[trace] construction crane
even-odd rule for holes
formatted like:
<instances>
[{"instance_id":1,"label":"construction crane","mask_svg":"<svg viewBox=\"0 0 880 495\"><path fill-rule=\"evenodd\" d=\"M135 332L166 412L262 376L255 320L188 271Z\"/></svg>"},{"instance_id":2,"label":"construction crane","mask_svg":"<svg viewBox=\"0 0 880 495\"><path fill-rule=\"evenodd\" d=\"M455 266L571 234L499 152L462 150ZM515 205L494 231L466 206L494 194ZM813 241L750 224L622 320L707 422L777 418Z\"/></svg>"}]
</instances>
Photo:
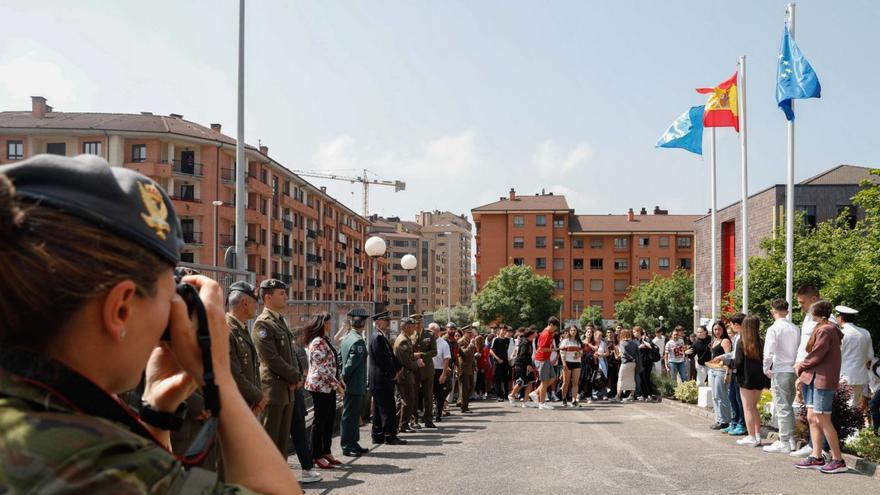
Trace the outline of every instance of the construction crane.
<instances>
[{"instance_id":1,"label":"construction crane","mask_svg":"<svg viewBox=\"0 0 880 495\"><path fill-rule=\"evenodd\" d=\"M369 214L368 206L369 202L369 185L391 186L395 188L395 192L404 191L406 186L405 182L397 180L383 180L370 178L368 174L378 175L363 168L363 176L346 176L320 171L298 170L293 170L293 172L301 176L306 177L345 181L352 183L360 182L363 186L363 216L368 218Z\"/></svg>"}]
</instances>

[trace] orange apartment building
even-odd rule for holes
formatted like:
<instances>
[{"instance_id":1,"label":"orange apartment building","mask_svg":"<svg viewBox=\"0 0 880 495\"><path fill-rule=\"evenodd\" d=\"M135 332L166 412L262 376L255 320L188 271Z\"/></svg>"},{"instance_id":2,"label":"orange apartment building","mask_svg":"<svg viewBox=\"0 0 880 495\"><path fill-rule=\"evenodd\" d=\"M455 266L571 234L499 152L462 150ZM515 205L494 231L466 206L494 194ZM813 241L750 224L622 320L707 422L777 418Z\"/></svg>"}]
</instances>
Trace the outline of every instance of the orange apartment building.
<instances>
[{"instance_id":1,"label":"orange apartment building","mask_svg":"<svg viewBox=\"0 0 880 495\"><path fill-rule=\"evenodd\" d=\"M31 111L0 111L0 140L7 151L0 156L0 164L16 162L43 152L71 156L87 153L102 156L112 165L136 170L160 183L171 195L182 224L186 244L181 260L203 265L223 264L224 252L235 243L235 139L222 133L220 123L206 127L183 119L183 115L172 115L56 112L40 97L32 97ZM374 297L370 259L363 250L370 222L289 170L269 156L267 146L247 146L246 251L249 270L256 273L257 283L268 277L278 278L290 284L290 299L310 301L388 301L386 258L378 258L379 293Z\"/></svg>"},{"instance_id":2,"label":"orange apartment building","mask_svg":"<svg viewBox=\"0 0 880 495\"><path fill-rule=\"evenodd\" d=\"M512 188L507 196L497 201L471 210L476 228L476 282L478 290L504 267L511 264L531 266L536 273L551 278L562 301L561 317L566 320L578 319L586 306L600 306L605 319L614 319L614 304L625 297L630 287L647 282L656 275L669 276L678 267L692 272L694 251L694 222L700 215L671 215L657 207L650 214L643 207L638 214L631 209L624 215L576 215L563 196L542 193L531 196L518 196Z\"/></svg>"}]
</instances>

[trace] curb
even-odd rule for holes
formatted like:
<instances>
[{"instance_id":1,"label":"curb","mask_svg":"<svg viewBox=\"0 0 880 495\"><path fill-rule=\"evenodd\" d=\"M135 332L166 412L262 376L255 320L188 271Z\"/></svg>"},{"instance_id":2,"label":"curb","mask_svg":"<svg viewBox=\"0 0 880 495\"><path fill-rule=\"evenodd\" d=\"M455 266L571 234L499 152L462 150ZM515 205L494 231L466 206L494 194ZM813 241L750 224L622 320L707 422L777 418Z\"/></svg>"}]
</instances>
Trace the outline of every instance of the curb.
<instances>
[{"instance_id":1,"label":"curb","mask_svg":"<svg viewBox=\"0 0 880 495\"><path fill-rule=\"evenodd\" d=\"M880 480L880 466L876 463L847 453L843 453L843 458L847 465L850 469L859 473L875 479ZM665 404L677 409L682 410L694 416L705 418L710 420L714 420L714 414L711 409L698 407L698 406L681 402L670 398L665 398L660 404ZM769 431L767 438L769 440L776 437L776 431Z\"/></svg>"}]
</instances>

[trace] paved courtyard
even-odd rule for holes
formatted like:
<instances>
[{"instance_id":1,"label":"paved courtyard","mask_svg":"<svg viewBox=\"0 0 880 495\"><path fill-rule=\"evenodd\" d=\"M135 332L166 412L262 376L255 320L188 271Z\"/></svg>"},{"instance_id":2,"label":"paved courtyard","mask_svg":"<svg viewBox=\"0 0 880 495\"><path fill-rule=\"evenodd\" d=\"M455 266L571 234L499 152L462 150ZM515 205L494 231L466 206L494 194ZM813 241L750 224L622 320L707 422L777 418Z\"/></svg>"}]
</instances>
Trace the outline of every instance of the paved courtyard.
<instances>
[{"instance_id":1,"label":"paved courtyard","mask_svg":"<svg viewBox=\"0 0 880 495\"><path fill-rule=\"evenodd\" d=\"M515 408L496 402L476 402L472 416L455 415L439 424L440 428L401 436L410 442L405 446L371 446L368 427L361 430L362 446L371 447L371 453L354 460L340 456L338 437L334 439L334 455L346 462L338 469L323 472L325 480L305 487L307 493L373 493L390 494L435 493L454 494L587 493L597 490L604 494L663 493L768 493L779 494L880 493L880 481L857 473L825 475L815 471L802 472L793 468L790 456L765 454L759 449L736 446L733 440L708 429L709 421L670 404L599 404L573 409L546 411Z\"/></svg>"}]
</instances>

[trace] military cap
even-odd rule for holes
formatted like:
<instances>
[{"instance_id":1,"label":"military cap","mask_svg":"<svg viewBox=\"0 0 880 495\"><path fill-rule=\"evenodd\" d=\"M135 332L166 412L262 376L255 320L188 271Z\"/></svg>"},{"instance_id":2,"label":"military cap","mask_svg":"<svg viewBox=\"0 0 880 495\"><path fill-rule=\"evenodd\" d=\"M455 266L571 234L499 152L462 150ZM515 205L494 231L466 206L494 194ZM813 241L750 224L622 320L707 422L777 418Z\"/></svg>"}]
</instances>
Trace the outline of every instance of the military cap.
<instances>
[{"instance_id":1,"label":"military cap","mask_svg":"<svg viewBox=\"0 0 880 495\"><path fill-rule=\"evenodd\" d=\"M401 318L400 322L402 325L417 324L417 321L411 317L403 317L405 318Z\"/></svg>"},{"instance_id":2,"label":"military cap","mask_svg":"<svg viewBox=\"0 0 880 495\"><path fill-rule=\"evenodd\" d=\"M184 244L181 227L172 203L166 192L155 182L135 171L122 167L112 167L102 158L92 155L70 157L42 154L16 164L0 166L0 172L6 175L14 185L19 199L54 208L87 221L143 246L175 266L180 260L180 251Z\"/></svg>"},{"instance_id":3,"label":"military cap","mask_svg":"<svg viewBox=\"0 0 880 495\"><path fill-rule=\"evenodd\" d=\"M468 324L468 325L463 326L460 330L464 332L474 331L474 328L472 324Z\"/></svg>"},{"instance_id":4,"label":"military cap","mask_svg":"<svg viewBox=\"0 0 880 495\"><path fill-rule=\"evenodd\" d=\"M447 323L446 326L447 329L451 328L456 329L457 327L457 326L453 321L452 323L451 321Z\"/></svg>"},{"instance_id":5,"label":"military cap","mask_svg":"<svg viewBox=\"0 0 880 495\"><path fill-rule=\"evenodd\" d=\"M389 320L391 319L390 315L388 311L382 311L372 316L372 319L377 320Z\"/></svg>"},{"instance_id":6,"label":"military cap","mask_svg":"<svg viewBox=\"0 0 880 495\"><path fill-rule=\"evenodd\" d=\"M236 291L241 292L257 300L255 289L250 283L243 281L238 281L231 284L229 288L229 294Z\"/></svg>"},{"instance_id":7,"label":"military cap","mask_svg":"<svg viewBox=\"0 0 880 495\"><path fill-rule=\"evenodd\" d=\"M361 308L352 308L347 314L348 317L353 318L364 319L369 318L369 313L365 310Z\"/></svg>"},{"instance_id":8,"label":"military cap","mask_svg":"<svg viewBox=\"0 0 880 495\"><path fill-rule=\"evenodd\" d=\"M260 289L282 289L287 290L288 286L283 282L277 279L270 278L262 281L260 285Z\"/></svg>"},{"instance_id":9,"label":"military cap","mask_svg":"<svg viewBox=\"0 0 880 495\"><path fill-rule=\"evenodd\" d=\"M421 314L413 314L409 316L409 317L417 322L421 322L423 318L423 315Z\"/></svg>"},{"instance_id":10,"label":"military cap","mask_svg":"<svg viewBox=\"0 0 880 495\"><path fill-rule=\"evenodd\" d=\"M853 316L858 314L860 312L857 310L846 306L840 305L839 305L835 307L835 311L840 314L852 315Z\"/></svg>"}]
</instances>

